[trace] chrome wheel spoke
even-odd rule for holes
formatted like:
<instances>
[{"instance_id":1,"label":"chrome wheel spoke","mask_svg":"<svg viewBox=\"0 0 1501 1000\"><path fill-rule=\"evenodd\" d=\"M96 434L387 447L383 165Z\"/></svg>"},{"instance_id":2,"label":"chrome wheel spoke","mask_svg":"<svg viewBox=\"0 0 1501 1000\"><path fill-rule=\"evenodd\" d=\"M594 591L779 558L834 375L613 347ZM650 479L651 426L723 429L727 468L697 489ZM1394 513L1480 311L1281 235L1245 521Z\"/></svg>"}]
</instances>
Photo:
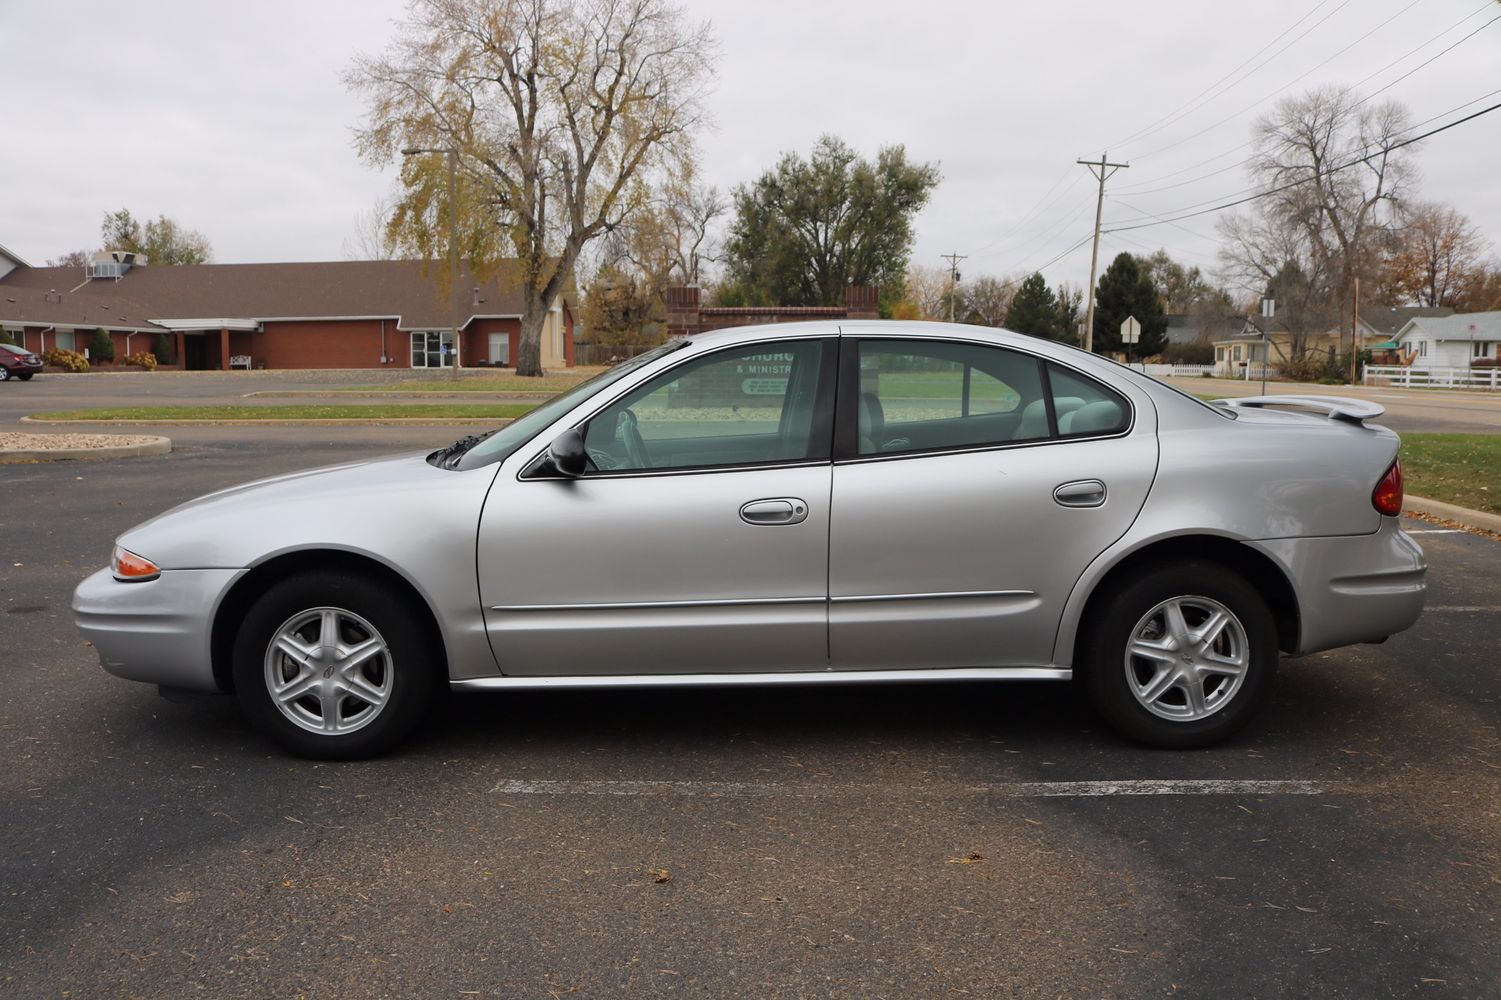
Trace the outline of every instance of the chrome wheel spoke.
<instances>
[{"instance_id":1,"label":"chrome wheel spoke","mask_svg":"<svg viewBox=\"0 0 1501 1000\"><path fill-rule=\"evenodd\" d=\"M320 645L322 649L332 651L336 649L339 643L339 630L338 625L339 613L333 609L323 609L320 615Z\"/></svg>"},{"instance_id":2,"label":"chrome wheel spoke","mask_svg":"<svg viewBox=\"0 0 1501 1000\"><path fill-rule=\"evenodd\" d=\"M1202 673L1232 677L1236 677L1243 673L1245 666L1243 657L1229 658L1206 652L1199 660L1197 664L1198 669Z\"/></svg>"},{"instance_id":3,"label":"chrome wheel spoke","mask_svg":"<svg viewBox=\"0 0 1501 1000\"><path fill-rule=\"evenodd\" d=\"M1190 631L1183 612L1182 602L1174 600L1166 603L1162 610L1168 633L1180 648L1191 642Z\"/></svg>"},{"instance_id":4,"label":"chrome wheel spoke","mask_svg":"<svg viewBox=\"0 0 1501 1000\"><path fill-rule=\"evenodd\" d=\"M300 663L305 663L315 650L307 646L296 634L283 631L274 638L274 647L287 656Z\"/></svg>"},{"instance_id":5,"label":"chrome wheel spoke","mask_svg":"<svg viewBox=\"0 0 1501 1000\"><path fill-rule=\"evenodd\" d=\"M367 662L385 652L385 644L378 638L372 637L364 641L349 647L341 647L342 657L340 663L341 671L354 671Z\"/></svg>"},{"instance_id":6,"label":"chrome wheel spoke","mask_svg":"<svg viewBox=\"0 0 1501 1000\"><path fill-rule=\"evenodd\" d=\"M1139 690L1138 696L1144 703L1154 703L1179 683L1179 677L1175 669L1168 667L1159 671L1147 685Z\"/></svg>"},{"instance_id":7,"label":"chrome wheel spoke","mask_svg":"<svg viewBox=\"0 0 1501 1000\"><path fill-rule=\"evenodd\" d=\"M334 732L339 729L340 715L340 706L343 699L343 694L327 684L320 686L319 695L321 714L321 729L326 732Z\"/></svg>"},{"instance_id":8,"label":"chrome wheel spoke","mask_svg":"<svg viewBox=\"0 0 1501 1000\"><path fill-rule=\"evenodd\" d=\"M370 682L361 674L354 672L346 675L345 682L349 694L374 708L380 707L387 698L388 693Z\"/></svg>"},{"instance_id":9,"label":"chrome wheel spoke","mask_svg":"<svg viewBox=\"0 0 1501 1000\"><path fill-rule=\"evenodd\" d=\"M289 705L303 698L317 689L320 679L316 673L305 668L294 678L281 687L273 687L272 692L274 699L283 706Z\"/></svg>"},{"instance_id":10,"label":"chrome wheel spoke","mask_svg":"<svg viewBox=\"0 0 1501 1000\"><path fill-rule=\"evenodd\" d=\"M1207 647L1212 646L1222 633L1231 620L1230 615L1222 610L1215 610L1210 616L1199 628L1195 638L1197 642Z\"/></svg>"},{"instance_id":11,"label":"chrome wheel spoke","mask_svg":"<svg viewBox=\"0 0 1501 1000\"><path fill-rule=\"evenodd\" d=\"M1173 650L1164 645L1161 641L1137 638L1133 640L1128 648L1128 654L1156 662L1167 663L1174 663L1177 658Z\"/></svg>"},{"instance_id":12,"label":"chrome wheel spoke","mask_svg":"<svg viewBox=\"0 0 1501 1000\"><path fill-rule=\"evenodd\" d=\"M1193 678L1185 681L1182 686L1187 699L1188 708L1193 718L1198 718L1207 714L1207 701L1201 679Z\"/></svg>"}]
</instances>

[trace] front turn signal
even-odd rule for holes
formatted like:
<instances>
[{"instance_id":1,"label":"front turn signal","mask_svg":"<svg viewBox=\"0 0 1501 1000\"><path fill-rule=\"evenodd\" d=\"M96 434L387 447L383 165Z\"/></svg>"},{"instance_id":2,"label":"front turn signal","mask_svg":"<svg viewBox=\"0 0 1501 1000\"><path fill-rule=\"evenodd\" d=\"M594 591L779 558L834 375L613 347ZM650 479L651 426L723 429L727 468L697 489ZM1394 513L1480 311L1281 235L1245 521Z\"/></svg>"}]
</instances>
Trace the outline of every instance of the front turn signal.
<instances>
[{"instance_id":1,"label":"front turn signal","mask_svg":"<svg viewBox=\"0 0 1501 1000\"><path fill-rule=\"evenodd\" d=\"M111 554L111 570L115 579L124 582L139 582L156 579L160 574L160 568L150 561L117 545Z\"/></svg>"}]
</instances>

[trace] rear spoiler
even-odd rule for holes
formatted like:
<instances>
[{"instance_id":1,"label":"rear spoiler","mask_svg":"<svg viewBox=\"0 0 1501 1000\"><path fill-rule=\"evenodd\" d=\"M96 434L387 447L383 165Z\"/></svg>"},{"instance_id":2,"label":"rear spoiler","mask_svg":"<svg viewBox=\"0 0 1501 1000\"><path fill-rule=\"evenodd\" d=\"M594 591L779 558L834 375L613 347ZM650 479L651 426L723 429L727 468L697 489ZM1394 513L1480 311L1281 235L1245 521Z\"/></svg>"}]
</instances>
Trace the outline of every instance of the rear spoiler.
<instances>
[{"instance_id":1,"label":"rear spoiler","mask_svg":"<svg viewBox=\"0 0 1501 1000\"><path fill-rule=\"evenodd\" d=\"M1284 395L1268 395L1251 397L1217 399L1212 404L1230 409L1286 406L1321 411L1330 419L1362 425L1365 420L1380 416L1385 412L1384 407L1376 403L1360 399L1314 396Z\"/></svg>"}]
</instances>

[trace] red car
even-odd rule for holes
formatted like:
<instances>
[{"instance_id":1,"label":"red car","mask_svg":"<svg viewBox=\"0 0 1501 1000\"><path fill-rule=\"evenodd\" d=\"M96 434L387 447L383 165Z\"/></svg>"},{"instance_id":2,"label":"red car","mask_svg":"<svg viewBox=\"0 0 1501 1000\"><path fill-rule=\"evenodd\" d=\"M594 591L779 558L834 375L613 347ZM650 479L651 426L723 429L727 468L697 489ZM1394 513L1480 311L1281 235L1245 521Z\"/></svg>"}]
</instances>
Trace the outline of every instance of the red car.
<instances>
[{"instance_id":1,"label":"red car","mask_svg":"<svg viewBox=\"0 0 1501 1000\"><path fill-rule=\"evenodd\" d=\"M10 344L0 343L0 381L5 381L13 377L25 381L43 370L43 362L39 356L22 348Z\"/></svg>"}]
</instances>

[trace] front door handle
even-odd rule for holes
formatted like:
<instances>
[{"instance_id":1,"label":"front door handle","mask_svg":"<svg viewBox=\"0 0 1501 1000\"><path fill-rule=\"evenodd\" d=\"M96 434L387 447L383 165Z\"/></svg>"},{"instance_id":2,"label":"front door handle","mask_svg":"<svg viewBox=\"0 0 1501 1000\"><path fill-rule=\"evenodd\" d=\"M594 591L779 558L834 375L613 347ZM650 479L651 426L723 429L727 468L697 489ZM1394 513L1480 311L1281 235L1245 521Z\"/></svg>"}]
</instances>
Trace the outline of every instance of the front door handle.
<instances>
[{"instance_id":1,"label":"front door handle","mask_svg":"<svg viewBox=\"0 0 1501 1000\"><path fill-rule=\"evenodd\" d=\"M1107 492L1106 486L1101 480L1092 479L1069 482L1058 486L1053 493L1055 501L1061 506L1076 508L1088 508L1102 506L1106 500Z\"/></svg>"},{"instance_id":2,"label":"front door handle","mask_svg":"<svg viewBox=\"0 0 1501 1000\"><path fill-rule=\"evenodd\" d=\"M744 522L754 525L778 525L795 524L805 520L808 514L808 506L805 501L795 498L775 498L758 500L746 503L739 509L739 516Z\"/></svg>"}]
</instances>

